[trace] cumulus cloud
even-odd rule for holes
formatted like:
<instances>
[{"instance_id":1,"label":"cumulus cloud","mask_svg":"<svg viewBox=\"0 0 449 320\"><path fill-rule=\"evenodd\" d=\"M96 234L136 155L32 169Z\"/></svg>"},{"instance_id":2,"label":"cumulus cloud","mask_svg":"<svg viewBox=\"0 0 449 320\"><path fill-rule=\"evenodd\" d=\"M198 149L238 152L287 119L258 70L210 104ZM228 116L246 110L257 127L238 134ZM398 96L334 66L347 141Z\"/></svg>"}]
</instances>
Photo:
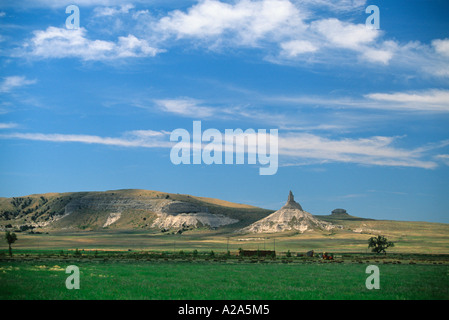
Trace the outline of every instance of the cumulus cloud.
<instances>
[{"instance_id":1,"label":"cumulus cloud","mask_svg":"<svg viewBox=\"0 0 449 320\"><path fill-rule=\"evenodd\" d=\"M397 49L397 44L392 41L380 41L381 31L371 28L367 28L365 24L356 24L345 22L335 18L318 20L311 23L311 29L325 39L321 41L323 47L334 49L346 49L358 53L361 59L371 62L384 64L388 64L393 57Z\"/></svg>"},{"instance_id":2,"label":"cumulus cloud","mask_svg":"<svg viewBox=\"0 0 449 320\"><path fill-rule=\"evenodd\" d=\"M215 0L204 0L193 6L185 12L178 10L171 12L166 16L160 19L156 26L158 30L169 35L173 35L178 38L195 38L205 40L217 40L224 41L229 40L233 43L249 45L255 45L259 41L264 39L280 37L293 31L300 31L304 26L302 21L303 17L299 10L294 4L287 0L271 0L253 1L241 0L231 4Z\"/></svg>"},{"instance_id":3,"label":"cumulus cloud","mask_svg":"<svg viewBox=\"0 0 449 320\"><path fill-rule=\"evenodd\" d=\"M319 20L312 23L312 29L316 31L327 39L329 43L338 47L356 50L359 50L364 45L374 42L379 35L379 31L374 29L367 28L364 24L355 24L341 21L335 18Z\"/></svg>"},{"instance_id":4,"label":"cumulus cloud","mask_svg":"<svg viewBox=\"0 0 449 320\"><path fill-rule=\"evenodd\" d=\"M449 57L449 39L436 39L432 41L432 45L437 53L443 56Z\"/></svg>"},{"instance_id":5,"label":"cumulus cloud","mask_svg":"<svg viewBox=\"0 0 449 320\"><path fill-rule=\"evenodd\" d=\"M34 32L34 36L25 45L25 51L35 57L42 58L79 58L83 60L109 60L133 57L153 57L163 50L151 47L146 40L140 39L131 34L125 37L119 37L116 42L100 40L91 40L86 37L87 32L83 27L75 30L69 30L65 28L49 27L45 30L39 30Z\"/></svg>"},{"instance_id":6,"label":"cumulus cloud","mask_svg":"<svg viewBox=\"0 0 449 320\"><path fill-rule=\"evenodd\" d=\"M178 10L170 12L156 23L154 29L162 34L164 39L171 38L196 40L201 44L213 49L225 46L240 46L265 47L271 51L270 55L286 59L315 54L326 56L331 55L335 49L355 52L361 59L377 63L388 64L394 54L394 47L391 43L380 41L382 32L371 28L367 28L365 24L357 24L342 21L336 18L324 19L317 19L310 14L309 7L313 4L309 1L293 2L289 0L239 0L232 4L216 0L204 0L184 11ZM322 1L320 5L351 7L357 7L365 1Z\"/></svg>"},{"instance_id":7,"label":"cumulus cloud","mask_svg":"<svg viewBox=\"0 0 449 320\"><path fill-rule=\"evenodd\" d=\"M323 7L331 10L335 12L353 11L359 9L365 8L367 0L296 0L297 3L310 7Z\"/></svg>"},{"instance_id":8,"label":"cumulus cloud","mask_svg":"<svg viewBox=\"0 0 449 320\"><path fill-rule=\"evenodd\" d=\"M284 42L280 44L281 48L282 48L281 55L287 56L290 57L295 57L302 54L307 53L316 52L319 48L312 43L308 41L302 40L291 40L293 41Z\"/></svg>"},{"instance_id":9,"label":"cumulus cloud","mask_svg":"<svg viewBox=\"0 0 449 320\"><path fill-rule=\"evenodd\" d=\"M112 17L116 20L113 28L108 28L109 34L120 32L123 23L132 23L132 34L119 37L116 41L94 40L88 39L86 29L72 30L52 27L34 32L34 37L25 43L25 55L43 58L75 57L84 60L106 60L136 57L152 57L166 50L159 49L192 43L192 47L219 51L229 47L234 48L257 48L268 62L291 64L289 63L308 62L332 64L370 62L369 66L392 66L413 72L419 72L441 77L449 77L449 39L435 39L429 44L416 42L400 43L395 40L384 39L384 31L367 28L365 24L341 20L341 14L349 10L359 10L361 17L365 17L366 0L236 0L232 2L221 0L201 0L183 9L155 15L147 10L137 10L133 4L125 4L111 0L98 1L91 2L81 2L80 5L101 5L93 10L94 17L106 19ZM324 10L331 15L335 13L336 17L320 18L315 11ZM41 4L56 5L56 1L48 0L41 0Z\"/></svg>"}]
</instances>

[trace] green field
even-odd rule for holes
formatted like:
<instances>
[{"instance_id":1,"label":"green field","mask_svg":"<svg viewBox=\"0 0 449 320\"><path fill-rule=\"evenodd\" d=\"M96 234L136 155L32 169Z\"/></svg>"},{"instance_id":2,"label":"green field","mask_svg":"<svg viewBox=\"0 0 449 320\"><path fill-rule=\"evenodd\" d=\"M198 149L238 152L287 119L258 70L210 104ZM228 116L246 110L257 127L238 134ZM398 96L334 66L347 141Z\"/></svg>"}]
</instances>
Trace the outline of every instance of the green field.
<instances>
[{"instance_id":1,"label":"green field","mask_svg":"<svg viewBox=\"0 0 449 320\"><path fill-rule=\"evenodd\" d=\"M195 257L188 253L113 252L85 252L76 258L72 252L61 256L55 251L37 251L30 250L19 252L11 259L3 251L0 260L0 299L196 299L276 299L428 299L449 299L449 258L445 255L405 255L345 254L337 255L336 261L330 262L314 258L296 257L278 257L274 260L266 258L248 258L242 259L234 255L227 257L216 254L212 258L208 252L201 252ZM377 265L380 270L380 290L367 290L364 282L368 276L365 272L367 265ZM69 265L79 266L81 288L77 290L68 290L65 286L65 280L69 275L65 273L65 269Z\"/></svg>"},{"instance_id":2,"label":"green field","mask_svg":"<svg viewBox=\"0 0 449 320\"><path fill-rule=\"evenodd\" d=\"M368 230L382 230L382 234L395 242L395 247L389 248L387 255L378 255L368 252L367 240L376 233L354 232L350 230L360 226L357 221L344 221L347 229L334 232L310 232L302 234L295 232L285 232L277 234L239 234L225 228L216 230L203 229L191 230L182 234L165 234L152 230L125 230L57 231L51 230L35 234L24 232L17 233L18 239L13 245L14 256L9 258L6 241L0 241L0 300L13 299L234 299L442 299L449 300L449 226L444 224L386 221L364 221L362 226ZM81 274L81 290L69 290L65 288L66 273L65 268L70 265L79 266ZM365 270L368 265L377 265L380 269L381 290L368 290L365 286L366 275ZM241 258L237 256L239 248L247 250L276 250L276 259L260 258ZM316 258L306 259L303 254L314 249L315 253L330 252L335 254L335 260L331 262ZM79 249L80 254L76 257L74 249ZM199 252L197 256L193 256L194 249ZM289 250L292 257L286 257ZM231 256L225 255L229 249Z\"/></svg>"},{"instance_id":3,"label":"green field","mask_svg":"<svg viewBox=\"0 0 449 320\"><path fill-rule=\"evenodd\" d=\"M47 249L62 250L80 248L78 249L103 250L156 250L160 251L175 250L213 250L217 252L236 251L240 248L254 250L260 249L275 250L281 252L289 250L293 252L305 252L312 250L319 252L368 252L367 239L377 234L355 233L351 231L341 230L332 233L312 232L301 234L297 232L285 232L277 234L239 234L220 229L216 230L199 229L189 231L180 235L174 234L162 234L156 231L144 230L109 230L87 231L52 231L39 234L17 233L18 239L13 247L19 249ZM390 253L422 253L449 254L449 225L443 224L397 222L371 221L366 223L369 228L384 230L381 234L395 243L395 248L388 249ZM0 249L7 249L7 244L4 240L0 242Z\"/></svg>"}]
</instances>

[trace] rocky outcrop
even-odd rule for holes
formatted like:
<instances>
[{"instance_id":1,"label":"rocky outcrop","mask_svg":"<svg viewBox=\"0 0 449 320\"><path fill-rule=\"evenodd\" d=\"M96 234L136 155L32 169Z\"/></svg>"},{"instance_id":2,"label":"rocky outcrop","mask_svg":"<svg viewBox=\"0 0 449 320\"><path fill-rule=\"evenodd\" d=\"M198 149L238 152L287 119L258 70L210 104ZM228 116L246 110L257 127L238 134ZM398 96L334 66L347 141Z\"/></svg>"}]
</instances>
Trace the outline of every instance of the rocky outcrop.
<instances>
[{"instance_id":1,"label":"rocky outcrop","mask_svg":"<svg viewBox=\"0 0 449 320\"><path fill-rule=\"evenodd\" d=\"M185 213L181 213L174 215L167 214L163 213L158 215L152 225L153 228L158 228L162 230L173 229L198 228L203 226L215 228L231 224L238 222L238 220L227 217L223 215L217 214L212 214L204 212L198 212L189 214Z\"/></svg>"},{"instance_id":2,"label":"rocky outcrop","mask_svg":"<svg viewBox=\"0 0 449 320\"><path fill-rule=\"evenodd\" d=\"M68 215L78 210L86 209L104 211L118 212L122 212L129 209L154 211L157 206L159 205L161 200L153 199L141 199L121 197L117 197L115 198L108 195L105 196L101 195L96 196L90 195L77 199L75 199L68 203L65 208L65 214Z\"/></svg>"},{"instance_id":3,"label":"rocky outcrop","mask_svg":"<svg viewBox=\"0 0 449 320\"><path fill-rule=\"evenodd\" d=\"M158 211L171 215L175 215L183 213L197 213L201 211L201 207L198 206L192 203L185 202L181 201L167 201L160 206L159 205Z\"/></svg>"},{"instance_id":4,"label":"rocky outcrop","mask_svg":"<svg viewBox=\"0 0 449 320\"><path fill-rule=\"evenodd\" d=\"M152 228L165 229L194 228L202 226L214 228L238 222L239 221L219 214L210 214L208 208L199 206L193 203L168 199L141 198L119 197L108 194L95 194L76 199L66 205L64 217L81 210L88 211L99 211L108 213L107 218L102 227L108 227L120 219L125 214L132 214L133 211L151 212L157 215L151 226Z\"/></svg>"},{"instance_id":5,"label":"rocky outcrop","mask_svg":"<svg viewBox=\"0 0 449 320\"><path fill-rule=\"evenodd\" d=\"M294 198L292 191L290 191L289 194L287 202L282 208L283 209L287 209L298 210L303 211L303 210L300 204L295 201Z\"/></svg>"},{"instance_id":6,"label":"rocky outcrop","mask_svg":"<svg viewBox=\"0 0 449 320\"><path fill-rule=\"evenodd\" d=\"M157 217L151 226L154 228L158 228L162 230L172 229L193 228L203 227L201 226L216 228L225 225L236 223L238 220L227 217L223 215L209 213L207 208L198 206L192 203L180 201L166 201L159 204L156 209Z\"/></svg>"},{"instance_id":7,"label":"rocky outcrop","mask_svg":"<svg viewBox=\"0 0 449 320\"><path fill-rule=\"evenodd\" d=\"M118 220L120 219L121 215L120 211L115 213L110 213L103 227L104 228L114 223Z\"/></svg>"},{"instance_id":8,"label":"rocky outcrop","mask_svg":"<svg viewBox=\"0 0 449 320\"><path fill-rule=\"evenodd\" d=\"M335 225L318 219L311 214L303 210L300 204L294 201L293 193L290 191L287 203L279 210L241 230L241 232L256 233L271 233L295 230L302 233L311 230L330 230L336 227Z\"/></svg>"}]
</instances>

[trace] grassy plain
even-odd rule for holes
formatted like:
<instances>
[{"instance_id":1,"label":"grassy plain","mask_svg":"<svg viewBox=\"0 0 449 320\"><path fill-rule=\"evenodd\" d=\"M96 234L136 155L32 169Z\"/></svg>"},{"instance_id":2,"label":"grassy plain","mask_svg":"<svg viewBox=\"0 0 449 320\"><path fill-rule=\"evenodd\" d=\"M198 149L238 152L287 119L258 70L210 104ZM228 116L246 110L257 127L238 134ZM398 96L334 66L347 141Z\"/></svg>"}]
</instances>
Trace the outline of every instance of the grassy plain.
<instances>
[{"instance_id":1,"label":"grassy plain","mask_svg":"<svg viewBox=\"0 0 449 320\"><path fill-rule=\"evenodd\" d=\"M264 249L285 252L289 250L293 252L305 252L311 250L318 252L368 252L367 239L378 234L382 234L395 243L395 247L388 251L395 253L422 253L449 254L449 225L445 224L373 220L361 222L345 221L345 229L328 232L307 232L303 234L295 232L286 232L275 234L240 234L224 228L213 230L202 229L189 231L182 234L168 234L144 229L124 230L70 231L49 231L49 233L31 234L23 232L17 234L19 239L13 246L18 249L53 249L57 250L74 249L123 250L175 250L213 250L217 252L236 251L240 248L247 249ZM7 249L7 243L1 240L0 249Z\"/></svg>"},{"instance_id":2,"label":"grassy plain","mask_svg":"<svg viewBox=\"0 0 449 320\"><path fill-rule=\"evenodd\" d=\"M72 254L62 258L51 252L25 251L10 260L4 256L0 261L0 299L192 299L196 300L207 299L257 299L277 300L302 299L449 299L448 282L449 262L448 257L426 256L393 256L388 260L378 261L379 257L374 255L342 255L338 262L326 262L316 259L297 258L259 259L220 258L217 254L213 259L205 253L196 258L165 255L164 257L150 254L122 253L103 252L96 255L90 251L75 259ZM368 276L365 272L367 265L375 263L380 267L381 288L377 290L368 290L365 285L365 281ZM64 282L68 276L65 272L66 267L73 264L79 266L81 288L77 290L67 290Z\"/></svg>"},{"instance_id":3,"label":"grassy plain","mask_svg":"<svg viewBox=\"0 0 449 320\"><path fill-rule=\"evenodd\" d=\"M126 230L52 231L35 234L24 232L18 233L18 240L13 246L14 258L8 258L6 242L0 241L0 299L223 299L442 299L449 300L449 225L428 223L366 220L362 221L342 221L346 229L327 232L309 232L302 234L291 232L275 234L239 234L225 228L214 230L201 229L188 231L181 234L170 234L142 229ZM396 243L386 256L369 253L367 246L367 238L380 233ZM81 273L81 290L67 290L65 286L65 268L71 264L78 265ZM276 260L258 258L241 260L236 255L239 248L247 249L276 250ZM365 288L366 267L373 264L380 267L381 290L369 290ZM333 252L336 258L332 263L317 258L309 259L296 256L313 249L316 253ZM74 256L75 249L79 249L82 255ZM192 256L194 249L200 253L196 258ZM293 255L289 259L286 255L288 250ZM227 250L231 251L231 256L225 257Z\"/></svg>"}]
</instances>

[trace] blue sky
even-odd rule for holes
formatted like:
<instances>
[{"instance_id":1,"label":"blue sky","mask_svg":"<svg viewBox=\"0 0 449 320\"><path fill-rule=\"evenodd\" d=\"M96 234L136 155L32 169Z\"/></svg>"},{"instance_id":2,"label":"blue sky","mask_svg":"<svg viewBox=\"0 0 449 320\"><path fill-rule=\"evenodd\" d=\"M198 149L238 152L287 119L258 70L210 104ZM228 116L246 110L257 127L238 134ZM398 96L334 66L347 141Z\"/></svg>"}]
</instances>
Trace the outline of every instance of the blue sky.
<instances>
[{"instance_id":1,"label":"blue sky","mask_svg":"<svg viewBox=\"0 0 449 320\"><path fill-rule=\"evenodd\" d=\"M94 191L129 188L138 188L211 197L276 209L284 203L290 189L304 209L314 214L326 214L341 206L353 215L380 219L449 222L449 25L447 1L281 0L129 1L99 0L70 2L51 0L0 2L0 196L8 197L47 192ZM203 129L279 129L279 169L274 176L260 176L258 165L174 165L170 160L170 132L180 127L192 132L192 122L201 120ZM80 8L80 29L67 30L65 8L72 3ZM365 8L372 3L380 8L380 30L367 28Z\"/></svg>"}]
</instances>

